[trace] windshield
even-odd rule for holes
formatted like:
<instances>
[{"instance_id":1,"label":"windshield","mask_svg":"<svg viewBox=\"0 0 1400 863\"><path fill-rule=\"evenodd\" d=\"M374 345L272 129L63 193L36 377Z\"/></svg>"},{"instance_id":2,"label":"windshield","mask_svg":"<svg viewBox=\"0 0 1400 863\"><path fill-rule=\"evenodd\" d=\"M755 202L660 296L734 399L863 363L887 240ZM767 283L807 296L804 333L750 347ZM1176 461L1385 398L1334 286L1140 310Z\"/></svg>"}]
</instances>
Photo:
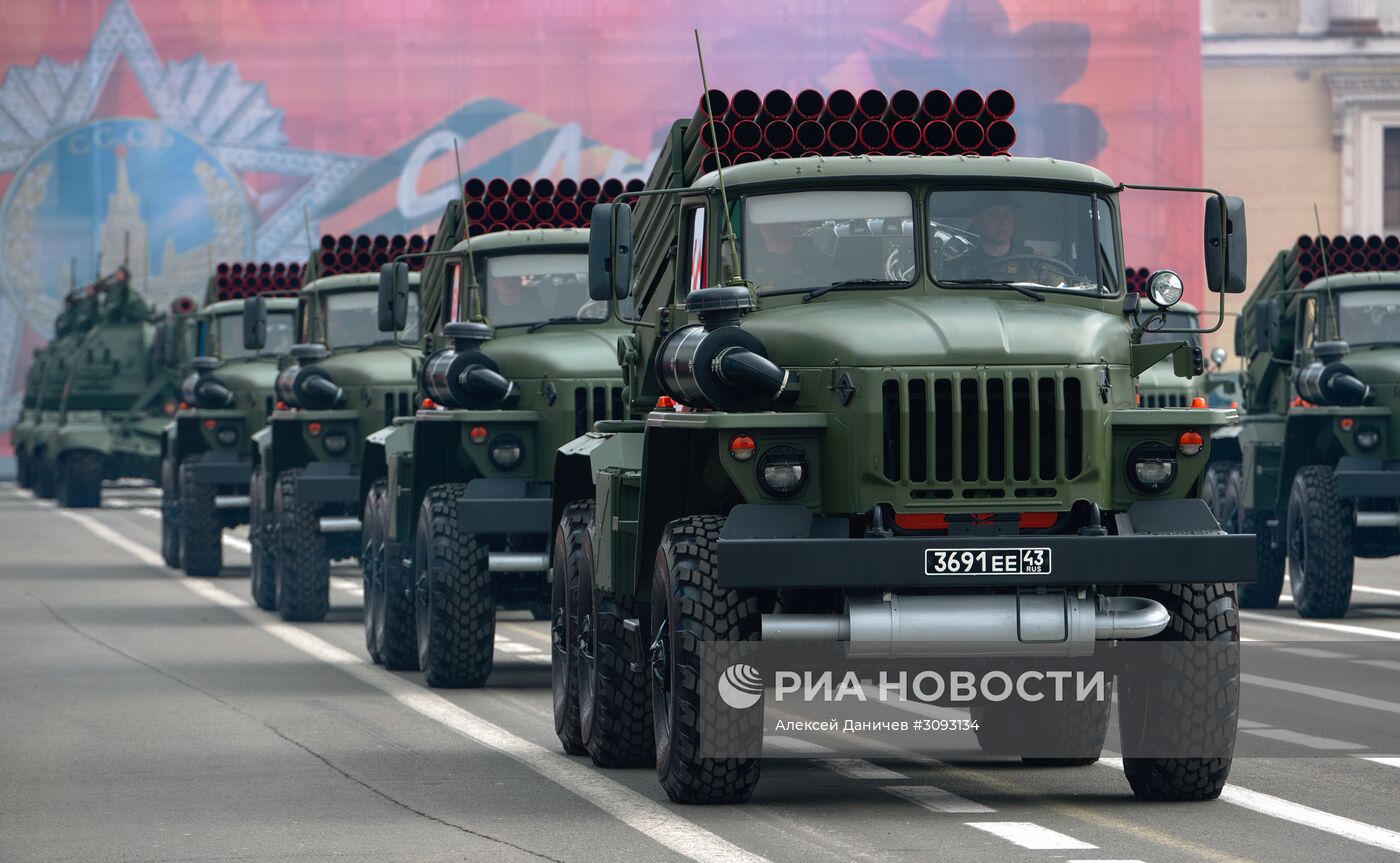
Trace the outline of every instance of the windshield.
<instances>
[{"instance_id":1,"label":"windshield","mask_svg":"<svg viewBox=\"0 0 1400 863\"><path fill-rule=\"evenodd\" d=\"M930 267L936 281L944 285L974 285L1001 282L1017 283L1035 289L1067 290L1096 294L1117 293L1122 273L1114 231L1112 212L1106 200L1090 194L1001 188L973 190L943 190L931 192L928 202L928 236Z\"/></svg>"},{"instance_id":2,"label":"windshield","mask_svg":"<svg viewBox=\"0 0 1400 863\"><path fill-rule=\"evenodd\" d=\"M330 348L362 347L392 341L393 334L380 332L378 328L378 298L376 290L327 293L323 299L325 341ZM419 324L418 299L416 289L408 293L408 307L405 326L399 335L399 341L409 343L418 342Z\"/></svg>"},{"instance_id":3,"label":"windshield","mask_svg":"<svg viewBox=\"0 0 1400 863\"><path fill-rule=\"evenodd\" d=\"M492 255L486 262L486 312L494 327L513 326L560 319L602 321L608 317L607 304L590 300L588 292L588 262L586 253L562 252L534 252L523 254Z\"/></svg>"},{"instance_id":4,"label":"windshield","mask_svg":"<svg viewBox=\"0 0 1400 863\"><path fill-rule=\"evenodd\" d=\"M743 208L742 261L744 276L754 283L760 293L815 289L849 282L853 286L903 286L916 278L917 266L913 235L913 201L905 191L810 191L746 197Z\"/></svg>"},{"instance_id":5,"label":"windshield","mask_svg":"<svg viewBox=\"0 0 1400 863\"><path fill-rule=\"evenodd\" d=\"M1393 290L1364 290L1337 293L1338 321L1341 336L1353 347L1369 345L1400 344L1400 292Z\"/></svg>"},{"instance_id":6,"label":"windshield","mask_svg":"<svg viewBox=\"0 0 1400 863\"><path fill-rule=\"evenodd\" d=\"M1156 318L1165 314L1165 322L1152 324L1154 328L1177 329L1198 327L1198 316L1197 312L1177 311L1156 312L1150 316ZM1180 333L1160 332L1155 329L1142 332L1141 343L1145 344L1186 341L1193 345L1200 345L1199 333Z\"/></svg>"},{"instance_id":7,"label":"windshield","mask_svg":"<svg viewBox=\"0 0 1400 863\"><path fill-rule=\"evenodd\" d=\"M241 313L223 314L218 317L217 341L211 350L224 360L245 358L256 354L243 346L243 319ZM294 315L289 311L267 313L266 343L260 355L279 355L288 351L294 342Z\"/></svg>"}]
</instances>

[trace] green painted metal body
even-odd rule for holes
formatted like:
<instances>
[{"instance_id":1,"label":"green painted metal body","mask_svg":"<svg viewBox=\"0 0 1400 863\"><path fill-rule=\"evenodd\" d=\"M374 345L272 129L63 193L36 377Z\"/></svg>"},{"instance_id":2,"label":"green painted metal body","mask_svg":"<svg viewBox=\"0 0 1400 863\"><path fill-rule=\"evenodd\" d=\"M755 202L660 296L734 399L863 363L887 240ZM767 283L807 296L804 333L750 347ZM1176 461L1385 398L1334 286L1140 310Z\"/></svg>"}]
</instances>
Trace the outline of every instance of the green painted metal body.
<instances>
[{"instance_id":1,"label":"green painted metal body","mask_svg":"<svg viewBox=\"0 0 1400 863\"><path fill-rule=\"evenodd\" d=\"M668 521L692 514L728 514L737 504L799 504L815 516L847 520L853 538L861 536L873 507L889 505L900 518L1068 511L1079 502L1095 503L1107 517L1151 497L1128 483L1128 452L1142 442L1175 445L1178 433L1195 429L1208 439L1211 430L1236 420L1233 410L1147 409L1136 406L1133 371L1135 351L1121 288L1108 295L1046 291L1044 303L1007 289L939 286L923 267L910 287L837 289L806 302L800 293L758 296L758 307L740 325L762 343L770 360L797 378L773 410L680 412L652 409L643 423L602 428L563 447L556 471L555 513L570 501L593 496L597 503L599 586L646 600L659 539ZM753 163L724 170L728 201L738 209L751 194L814 189L904 189L913 193L915 226L921 224L928 192L967 184L1094 193L1113 210L1113 234L1121 260L1117 184L1095 168L1047 159L951 157L812 158ZM675 262L688 259L683 213L692 205L722 211L714 174L638 214L630 313L645 322L626 336L624 371L631 407L646 413L661 395L654 359L659 340L686 323L687 276ZM810 475L798 496L779 499L762 490L756 475L762 454L780 444L804 451ZM1195 496L1208 454L1181 456L1179 474L1159 499ZM724 243L710 219L703 246L709 273L724 272ZM729 441L738 432L753 437L759 457L742 462L730 456ZM665 220L662 243L646 248L644 218ZM877 588L880 573L867 574Z\"/></svg>"}]
</instances>

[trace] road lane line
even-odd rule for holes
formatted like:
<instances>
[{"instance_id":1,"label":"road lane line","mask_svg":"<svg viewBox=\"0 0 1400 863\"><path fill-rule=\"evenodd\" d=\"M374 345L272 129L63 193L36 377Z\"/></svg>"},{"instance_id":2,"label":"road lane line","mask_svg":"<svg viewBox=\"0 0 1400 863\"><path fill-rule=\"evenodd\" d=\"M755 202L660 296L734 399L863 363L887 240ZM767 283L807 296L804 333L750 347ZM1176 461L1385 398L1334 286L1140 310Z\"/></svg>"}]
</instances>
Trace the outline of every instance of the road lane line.
<instances>
[{"instance_id":1,"label":"road lane line","mask_svg":"<svg viewBox=\"0 0 1400 863\"><path fill-rule=\"evenodd\" d=\"M1031 822L966 822L968 826L990 833L1029 850L1092 850L1098 847Z\"/></svg>"},{"instance_id":2,"label":"road lane line","mask_svg":"<svg viewBox=\"0 0 1400 863\"><path fill-rule=\"evenodd\" d=\"M1368 761L1386 766L1400 768L1400 757L1380 756L1357 756L1364 760Z\"/></svg>"},{"instance_id":3,"label":"road lane line","mask_svg":"<svg viewBox=\"0 0 1400 863\"><path fill-rule=\"evenodd\" d=\"M511 757L544 778L564 788L652 840L685 857L703 863L722 861L738 863L767 863L766 858L750 852L675 814L664 806L581 763L518 736L448 700L380 668L296 626L269 619L252 608L252 604L204 580L171 579L196 594L234 612L258 628L307 655L343 671L391 697L399 703L481 745ZM165 571L160 554L126 537L90 516L60 509L58 513L85 527L95 536L127 552L146 565Z\"/></svg>"},{"instance_id":4,"label":"road lane line","mask_svg":"<svg viewBox=\"0 0 1400 863\"><path fill-rule=\"evenodd\" d=\"M1266 623L1296 626L1356 635L1361 635L1388 640L1400 640L1400 631L1391 631L1345 624L1340 624L1314 620L1307 620L1262 614L1256 612L1240 611L1239 616L1243 619Z\"/></svg>"},{"instance_id":5,"label":"road lane line","mask_svg":"<svg viewBox=\"0 0 1400 863\"><path fill-rule=\"evenodd\" d=\"M815 764L847 778L859 780L900 781L909 781L909 776L862 759L854 758L830 758L826 759L816 759Z\"/></svg>"},{"instance_id":6,"label":"road lane line","mask_svg":"<svg viewBox=\"0 0 1400 863\"><path fill-rule=\"evenodd\" d=\"M982 814L995 812L992 808L931 785L911 785L907 786L882 786L882 790L916 804L932 812L942 814ZM1075 846L1079 847L1095 847L1093 846Z\"/></svg>"},{"instance_id":7,"label":"road lane line","mask_svg":"<svg viewBox=\"0 0 1400 863\"><path fill-rule=\"evenodd\" d=\"M1352 590L1358 592L1386 596L1396 598L1400 598L1400 590L1379 588L1375 587L1354 584Z\"/></svg>"},{"instance_id":8,"label":"road lane line","mask_svg":"<svg viewBox=\"0 0 1400 863\"><path fill-rule=\"evenodd\" d=\"M1346 750L1362 750L1370 748L1364 745L1336 739L1311 735L1286 729L1252 729L1240 728L1243 733L1323 751Z\"/></svg>"},{"instance_id":9,"label":"road lane line","mask_svg":"<svg viewBox=\"0 0 1400 863\"><path fill-rule=\"evenodd\" d=\"M1241 674L1242 682L1263 687L1300 694L1351 706L1363 707L1384 712L1400 714L1400 703L1378 699L1338 690L1247 674Z\"/></svg>"},{"instance_id":10,"label":"road lane line","mask_svg":"<svg viewBox=\"0 0 1400 863\"><path fill-rule=\"evenodd\" d=\"M1363 665L1391 671L1400 671L1400 661L1384 659L1356 659L1352 662Z\"/></svg>"},{"instance_id":11,"label":"road lane line","mask_svg":"<svg viewBox=\"0 0 1400 863\"><path fill-rule=\"evenodd\" d=\"M1344 838L1390 851L1400 853L1400 833L1363 822L1326 812L1281 798L1227 783L1219 799L1230 804L1272 817L1309 827ZM1102 758L1099 763L1119 770L1123 769L1122 758Z\"/></svg>"},{"instance_id":12,"label":"road lane line","mask_svg":"<svg viewBox=\"0 0 1400 863\"><path fill-rule=\"evenodd\" d=\"M1357 658L1353 655L1319 648L1304 647L1278 646L1273 649L1278 651L1311 658L1322 659L1352 659Z\"/></svg>"}]
</instances>

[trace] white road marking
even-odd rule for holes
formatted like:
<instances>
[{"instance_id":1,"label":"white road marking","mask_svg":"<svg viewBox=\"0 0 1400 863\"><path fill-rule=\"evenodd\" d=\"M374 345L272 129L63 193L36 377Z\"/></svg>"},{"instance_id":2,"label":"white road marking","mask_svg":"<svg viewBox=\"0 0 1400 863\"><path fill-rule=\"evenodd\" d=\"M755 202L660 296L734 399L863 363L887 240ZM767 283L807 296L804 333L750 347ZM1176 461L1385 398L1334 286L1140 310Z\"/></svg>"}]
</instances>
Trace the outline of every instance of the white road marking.
<instances>
[{"instance_id":1,"label":"white road marking","mask_svg":"<svg viewBox=\"0 0 1400 863\"><path fill-rule=\"evenodd\" d=\"M358 597L363 597L364 593L363 581L347 577L330 577L330 586Z\"/></svg>"},{"instance_id":2,"label":"white road marking","mask_svg":"<svg viewBox=\"0 0 1400 863\"><path fill-rule=\"evenodd\" d=\"M495 645L496 649L509 653L532 653L539 651L533 646L507 640L498 639Z\"/></svg>"},{"instance_id":3,"label":"white road marking","mask_svg":"<svg viewBox=\"0 0 1400 863\"><path fill-rule=\"evenodd\" d=\"M805 740L779 735L764 736L763 744L765 749L771 748L796 753L812 755L831 753L835 751L828 747Z\"/></svg>"},{"instance_id":4,"label":"white road marking","mask_svg":"<svg viewBox=\"0 0 1400 863\"><path fill-rule=\"evenodd\" d=\"M909 781L909 776L862 759L854 758L834 758L832 759L818 759L815 763L846 778L860 780L897 781Z\"/></svg>"},{"instance_id":5,"label":"white road marking","mask_svg":"<svg viewBox=\"0 0 1400 863\"><path fill-rule=\"evenodd\" d=\"M1268 728L1273 727L1268 724L1254 721L1243 718L1238 718L1237 723L1239 729L1245 729Z\"/></svg>"},{"instance_id":6,"label":"white road marking","mask_svg":"<svg viewBox=\"0 0 1400 863\"><path fill-rule=\"evenodd\" d=\"M1323 751L1340 750L1361 750L1370 748L1364 745L1341 740L1311 735L1285 729L1252 729L1240 728L1244 733Z\"/></svg>"},{"instance_id":7,"label":"white road marking","mask_svg":"<svg viewBox=\"0 0 1400 863\"><path fill-rule=\"evenodd\" d=\"M1362 635L1387 640L1400 640L1400 631L1392 631L1352 625L1268 615L1255 612L1240 611L1239 616L1243 619L1256 621L1262 623L1280 624L1357 635Z\"/></svg>"},{"instance_id":8,"label":"white road marking","mask_svg":"<svg viewBox=\"0 0 1400 863\"><path fill-rule=\"evenodd\" d=\"M966 822L968 826L990 833L1029 850L1084 850L1097 849L1095 845L1081 841L1067 835L1030 822Z\"/></svg>"},{"instance_id":9,"label":"white road marking","mask_svg":"<svg viewBox=\"0 0 1400 863\"><path fill-rule=\"evenodd\" d=\"M1361 759L1386 766L1400 768L1400 757L1383 756L1359 756Z\"/></svg>"},{"instance_id":10,"label":"white road marking","mask_svg":"<svg viewBox=\"0 0 1400 863\"><path fill-rule=\"evenodd\" d=\"M1355 655L1313 647L1300 647L1281 646L1273 648L1278 651L1311 658L1324 659L1353 659Z\"/></svg>"},{"instance_id":11,"label":"white road marking","mask_svg":"<svg viewBox=\"0 0 1400 863\"><path fill-rule=\"evenodd\" d=\"M1351 706L1362 707L1390 713L1400 714L1400 703L1392 702L1337 690L1289 681L1275 679L1249 674L1241 674L1241 680L1245 683L1313 697Z\"/></svg>"},{"instance_id":12,"label":"white road marking","mask_svg":"<svg viewBox=\"0 0 1400 863\"><path fill-rule=\"evenodd\" d=\"M399 703L481 745L508 756L593 805L652 840L689 859L700 861L734 861L738 863L766 863L766 858L747 851L584 764L526 740L438 695L380 668L296 626L271 619L253 609L250 603L204 580L171 579L196 594L234 612L258 628L307 655L339 669L395 699ZM127 538L88 515L60 510L60 514L87 528L93 535L127 552L144 563L164 572L163 562L158 553Z\"/></svg>"},{"instance_id":13,"label":"white road marking","mask_svg":"<svg viewBox=\"0 0 1400 863\"><path fill-rule=\"evenodd\" d=\"M1396 598L1400 598L1400 590L1380 588L1362 585L1357 585L1353 584L1353 592L1358 592L1386 596Z\"/></svg>"},{"instance_id":14,"label":"white road marking","mask_svg":"<svg viewBox=\"0 0 1400 863\"><path fill-rule=\"evenodd\" d=\"M943 814L982 814L996 811L982 804L967 799L932 785L918 785L916 786L883 786L882 790L909 801L932 812ZM1094 847L1092 846L1075 846L1079 847Z\"/></svg>"},{"instance_id":15,"label":"white road marking","mask_svg":"<svg viewBox=\"0 0 1400 863\"><path fill-rule=\"evenodd\" d=\"M1354 659L1354 663L1391 671L1400 671L1400 661L1384 659Z\"/></svg>"},{"instance_id":16,"label":"white road marking","mask_svg":"<svg viewBox=\"0 0 1400 863\"><path fill-rule=\"evenodd\" d=\"M1223 789L1220 800L1255 812L1312 828L1344 838L1394 852L1400 852L1400 833L1363 822L1326 812L1281 798L1234 785L1228 785ZM1098 763L1123 770L1122 758L1104 758Z\"/></svg>"}]
</instances>

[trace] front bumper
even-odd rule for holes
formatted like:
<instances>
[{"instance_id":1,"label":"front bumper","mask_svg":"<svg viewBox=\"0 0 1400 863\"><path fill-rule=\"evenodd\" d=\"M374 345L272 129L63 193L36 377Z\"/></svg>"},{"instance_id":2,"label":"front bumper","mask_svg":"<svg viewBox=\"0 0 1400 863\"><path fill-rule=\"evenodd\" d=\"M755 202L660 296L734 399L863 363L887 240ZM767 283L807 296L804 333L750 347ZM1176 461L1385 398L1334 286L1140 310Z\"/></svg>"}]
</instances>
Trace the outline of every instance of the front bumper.
<instances>
[{"instance_id":1,"label":"front bumper","mask_svg":"<svg viewBox=\"0 0 1400 863\"><path fill-rule=\"evenodd\" d=\"M1400 461L1385 461L1379 457L1344 456L1339 461L1334 473L1339 496L1343 498L1400 498Z\"/></svg>"},{"instance_id":2,"label":"front bumper","mask_svg":"<svg viewBox=\"0 0 1400 863\"><path fill-rule=\"evenodd\" d=\"M252 468L252 460L250 456L232 452L211 451L202 454L192 469L192 479L196 484L224 487L235 487L246 490L249 485Z\"/></svg>"},{"instance_id":3,"label":"front bumper","mask_svg":"<svg viewBox=\"0 0 1400 863\"><path fill-rule=\"evenodd\" d=\"M552 528L552 483L479 478L468 483L466 495L458 507L459 525L463 531L480 534L548 534Z\"/></svg>"},{"instance_id":4,"label":"front bumper","mask_svg":"<svg viewBox=\"0 0 1400 863\"><path fill-rule=\"evenodd\" d=\"M358 507L361 491L359 471L356 466L346 462L310 462L296 481L295 494L299 499L315 503L354 504Z\"/></svg>"}]
</instances>

